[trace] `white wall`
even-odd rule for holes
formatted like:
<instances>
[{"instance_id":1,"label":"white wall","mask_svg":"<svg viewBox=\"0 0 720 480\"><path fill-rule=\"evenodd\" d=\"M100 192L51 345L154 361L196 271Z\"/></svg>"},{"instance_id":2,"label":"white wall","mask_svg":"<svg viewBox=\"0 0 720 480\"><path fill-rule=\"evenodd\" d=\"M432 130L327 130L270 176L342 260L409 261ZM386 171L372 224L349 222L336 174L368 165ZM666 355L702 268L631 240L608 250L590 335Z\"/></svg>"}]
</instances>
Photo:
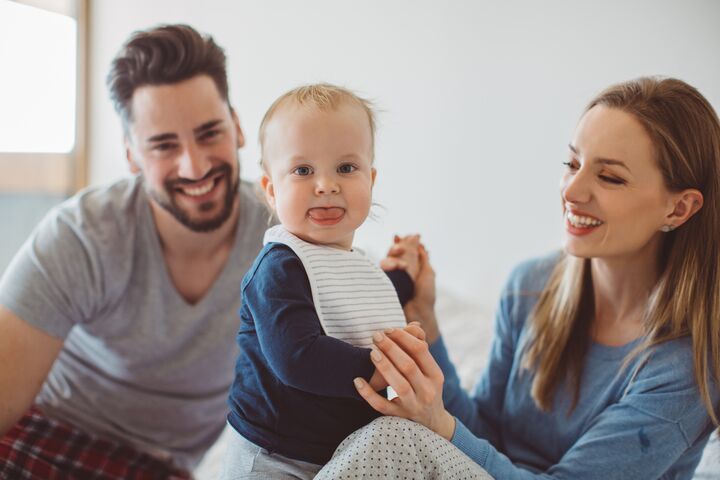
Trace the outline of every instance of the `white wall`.
<instances>
[{"instance_id":1,"label":"white wall","mask_svg":"<svg viewBox=\"0 0 720 480\"><path fill-rule=\"evenodd\" d=\"M357 243L375 254L381 254L394 232L421 232L430 249L442 285L491 307L512 264L526 257L546 252L559 246L561 222L557 187L570 136L585 104L598 90L612 83L641 75L660 74L679 77L696 86L720 109L720 3L713 0L497 1L366 0L357 3L344 0L203 0L97 0L92 2L90 146L92 183L103 182L125 174L120 126L107 97L104 81L110 60L131 31L160 23L185 22L213 35L228 53L231 95L249 141L242 153L244 178L255 179L258 175L257 127L265 110L280 93L305 82L328 81L348 86L375 100L381 111L376 157L379 172L375 198L387 208L379 222L369 222L359 233Z\"/></svg>"}]
</instances>

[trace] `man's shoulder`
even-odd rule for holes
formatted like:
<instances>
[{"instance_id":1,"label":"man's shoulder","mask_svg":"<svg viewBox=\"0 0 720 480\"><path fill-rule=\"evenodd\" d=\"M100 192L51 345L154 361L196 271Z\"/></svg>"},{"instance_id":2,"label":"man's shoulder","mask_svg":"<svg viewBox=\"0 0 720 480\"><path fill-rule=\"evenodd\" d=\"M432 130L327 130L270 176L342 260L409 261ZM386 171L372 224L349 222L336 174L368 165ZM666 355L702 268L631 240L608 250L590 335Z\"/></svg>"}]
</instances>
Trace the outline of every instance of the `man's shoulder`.
<instances>
[{"instance_id":1,"label":"man's shoulder","mask_svg":"<svg viewBox=\"0 0 720 480\"><path fill-rule=\"evenodd\" d=\"M241 180L239 186L239 192L241 213L238 219L240 228L251 228L259 230L263 234L265 230L269 225L269 220L271 212L261 195L255 183L245 180Z\"/></svg>"},{"instance_id":2,"label":"man's shoulder","mask_svg":"<svg viewBox=\"0 0 720 480\"><path fill-rule=\"evenodd\" d=\"M147 207L147 202L142 185L142 178L138 176L119 179L109 184L89 187L82 190L57 206L51 215L86 230L106 229L113 225L125 228L137 221L139 211L138 207Z\"/></svg>"},{"instance_id":3,"label":"man's shoulder","mask_svg":"<svg viewBox=\"0 0 720 480\"><path fill-rule=\"evenodd\" d=\"M115 269L127 263L127 258L131 257L138 235L143 235L148 222L152 222L149 208L140 177L129 177L101 186L95 186L84 189L57 206L47 214L33 234L32 241L40 247L45 246L47 251L61 257L66 255L75 256L82 255L96 263Z\"/></svg>"}]
</instances>

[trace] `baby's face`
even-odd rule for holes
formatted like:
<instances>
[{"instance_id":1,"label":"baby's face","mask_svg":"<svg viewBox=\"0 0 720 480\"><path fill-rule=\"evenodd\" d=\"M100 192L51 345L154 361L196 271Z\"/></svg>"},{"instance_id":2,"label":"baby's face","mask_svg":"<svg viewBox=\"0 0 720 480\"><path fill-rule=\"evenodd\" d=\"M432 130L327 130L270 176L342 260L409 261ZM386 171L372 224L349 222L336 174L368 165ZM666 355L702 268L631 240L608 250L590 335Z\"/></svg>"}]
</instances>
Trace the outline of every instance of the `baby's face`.
<instances>
[{"instance_id":1,"label":"baby's face","mask_svg":"<svg viewBox=\"0 0 720 480\"><path fill-rule=\"evenodd\" d=\"M353 105L342 105L335 111L322 111L308 106L286 105L280 109L266 127L263 152L266 171L262 184L268 201L286 230L309 242L350 250L355 230L367 219L371 203L371 195L376 172L372 166L373 150L372 137L368 117L361 107Z\"/></svg>"}]
</instances>

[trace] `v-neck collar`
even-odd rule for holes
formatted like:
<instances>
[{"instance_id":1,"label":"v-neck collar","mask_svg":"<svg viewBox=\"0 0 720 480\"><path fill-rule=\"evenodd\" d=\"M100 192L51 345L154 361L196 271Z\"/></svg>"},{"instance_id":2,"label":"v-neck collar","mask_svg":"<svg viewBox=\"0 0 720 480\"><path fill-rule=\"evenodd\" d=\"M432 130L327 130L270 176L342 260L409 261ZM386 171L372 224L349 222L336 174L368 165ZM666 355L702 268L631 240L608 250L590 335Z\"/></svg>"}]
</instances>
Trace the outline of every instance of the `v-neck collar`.
<instances>
[{"instance_id":1,"label":"v-neck collar","mask_svg":"<svg viewBox=\"0 0 720 480\"><path fill-rule=\"evenodd\" d=\"M193 309L204 309L208 302L212 302L212 298L222 290L217 286L223 284L227 279L230 270L229 265L239 262L239 246L245 241L244 237L250 233L245 229L238 228L242 220L247 214L248 202L243 199L242 182L238 187L238 198L239 202L235 236L231 252L217 277L207 291L197 302L191 303L179 292L171 277L161 244L157 227L153 217L149 198L145 190L141 176L139 181L143 199L140 206L142 223L150 228L144 228L153 255L157 255L161 260L162 267L161 280L169 286L168 290L176 301L182 303L185 307Z\"/></svg>"}]
</instances>

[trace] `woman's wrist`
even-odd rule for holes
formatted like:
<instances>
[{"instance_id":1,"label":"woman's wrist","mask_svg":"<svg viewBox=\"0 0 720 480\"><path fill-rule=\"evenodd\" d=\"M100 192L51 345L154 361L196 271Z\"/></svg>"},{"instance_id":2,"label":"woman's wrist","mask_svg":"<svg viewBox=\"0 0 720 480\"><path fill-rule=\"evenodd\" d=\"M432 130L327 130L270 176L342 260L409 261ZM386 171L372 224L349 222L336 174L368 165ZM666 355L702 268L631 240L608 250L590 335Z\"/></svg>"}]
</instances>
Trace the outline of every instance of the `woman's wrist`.
<instances>
[{"instance_id":1,"label":"woman's wrist","mask_svg":"<svg viewBox=\"0 0 720 480\"><path fill-rule=\"evenodd\" d=\"M431 310L424 312L418 314L419 319L418 320L426 335L426 341L429 345L433 343L440 337L440 333L436 315L435 314L434 310Z\"/></svg>"},{"instance_id":2,"label":"woman's wrist","mask_svg":"<svg viewBox=\"0 0 720 480\"><path fill-rule=\"evenodd\" d=\"M455 417L450 414L447 410L443 410L440 420L435 432L447 440L451 441L454 435L456 426L456 421Z\"/></svg>"}]
</instances>

